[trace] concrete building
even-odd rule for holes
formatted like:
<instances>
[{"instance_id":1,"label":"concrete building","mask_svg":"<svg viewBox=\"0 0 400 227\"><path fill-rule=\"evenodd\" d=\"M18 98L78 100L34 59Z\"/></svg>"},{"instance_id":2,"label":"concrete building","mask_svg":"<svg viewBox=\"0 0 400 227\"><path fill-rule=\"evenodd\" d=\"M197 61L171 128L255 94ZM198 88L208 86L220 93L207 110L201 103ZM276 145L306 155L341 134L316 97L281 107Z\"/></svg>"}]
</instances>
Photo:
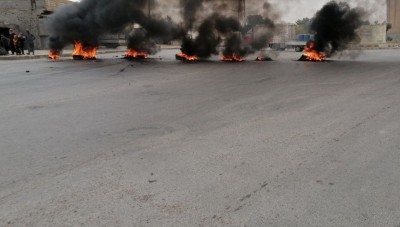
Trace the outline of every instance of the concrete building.
<instances>
[{"instance_id":1,"label":"concrete building","mask_svg":"<svg viewBox=\"0 0 400 227\"><path fill-rule=\"evenodd\" d=\"M63 5L69 4L72 2L68 0L45 0L46 5L46 9L50 11L54 11L57 8Z\"/></svg>"},{"instance_id":2,"label":"concrete building","mask_svg":"<svg viewBox=\"0 0 400 227\"><path fill-rule=\"evenodd\" d=\"M56 8L61 5L71 3L69 0L0 0L0 33L7 34L10 28L11 28L19 32L24 32L28 30L37 37L35 45L35 48L39 49L45 46L45 41L46 39L41 32L43 26L40 21L43 15L50 14Z\"/></svg>"},{"instance_id":3,"label":"concrete building","mask_svg":"<svg viewBox=\"0 0 400 227\"><path fill-rule=\"evenodd\" d=\"M384 24L368 25L363 25L359 30L358 28L358 33L360 37L360 46L377 45L386 43L386 23L382 23Z\"/></svg>"},{"instance_id":4,"label":"concrete building","mask_svg":"<svg viewBox=\"0 0 400 227\"><path fill-rule=\"evenodd\" d=\"M392 27L388 32L388 37L392 38L395 41L400 41L400 0L387 0L387 20L392 26Z\"/></svg>"}]
</instances>

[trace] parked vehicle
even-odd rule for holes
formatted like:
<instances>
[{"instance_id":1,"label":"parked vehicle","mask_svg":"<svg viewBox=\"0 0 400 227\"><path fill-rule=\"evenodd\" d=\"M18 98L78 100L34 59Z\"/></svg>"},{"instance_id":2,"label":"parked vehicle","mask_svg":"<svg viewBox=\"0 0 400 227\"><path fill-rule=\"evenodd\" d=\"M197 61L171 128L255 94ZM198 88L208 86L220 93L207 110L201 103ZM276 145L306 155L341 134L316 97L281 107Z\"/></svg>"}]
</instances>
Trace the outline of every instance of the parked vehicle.
<instances>
[{"instance_id":1,"label":"parked vehicle","mask_svg":"<svg viewBox=\"0 0 400 227\"><path fill-rule=\"evenodd\" d=\"M124 46L126 45L126 41L125 34L123 33L118 33L116 34L111 34L103 35L100 39L100 45L109 48L116 48L119 46Z\"/></svg>"},{"instance_id":2,"label":"parked vehicle","mask_svg":"<svg viewBox=\"0 0 400 227\"><path fill-rule=\"evenodd\" d=\"M279 50L283 51L287 49L293 49L298 52L304 51L304 47L309 40L314 40L314 34L300 34L296 35L296 24L289 24L285 23L283 24L278 24L275 26L274 35L268 45L271 49L275 50ZM269 29L262 25L257 25L244 36L244 44L250 44L257 33L264 32L265 34L265 29Z\"/></svg>"},{"instance_id":3,"label":"parked vehicle","mask_svg":"<svg viewBox=\"0 0 400 227\"><path fill-rule=\"evenodd\" d=\"M306 46L307 42L311 40L314 40L314 35L310 34L299 34L298 36L297 34L295 40L289 41L284 44L286 50L287 49L293 49L297 52L299 52L303 51L305 46Z\"/></svg>"}]
</instances>

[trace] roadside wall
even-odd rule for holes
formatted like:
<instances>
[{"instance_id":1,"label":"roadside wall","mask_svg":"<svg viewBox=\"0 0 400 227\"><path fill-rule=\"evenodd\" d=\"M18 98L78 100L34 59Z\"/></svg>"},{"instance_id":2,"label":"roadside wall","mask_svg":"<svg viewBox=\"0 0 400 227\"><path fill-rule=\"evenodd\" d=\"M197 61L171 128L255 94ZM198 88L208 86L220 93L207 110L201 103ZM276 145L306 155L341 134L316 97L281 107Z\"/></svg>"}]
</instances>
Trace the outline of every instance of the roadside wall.
<instances>
[{"instance_id":1,"label":"roadside wall","mask_svg":"<svg viewBox=\"0 0 400 227\"><path fill-rule=\"evenodd\" d=\"M373 45L382 44L386 43L386 24L381 24L377 25L363 25L358 31L358 33L361 39L360 45Z\"/></svg>"},{"instance_id":2,"label":"roadside wall","mask_svg":"<svg viewBox=\"0 0 400 227\"><path fill-rule=\"evenodd\" d=\"M392 26L392 27L388 32L388 37L389 37L394 41L400 41L400 0L387 0L387 20Z\"/></svg>"}]
</instances>

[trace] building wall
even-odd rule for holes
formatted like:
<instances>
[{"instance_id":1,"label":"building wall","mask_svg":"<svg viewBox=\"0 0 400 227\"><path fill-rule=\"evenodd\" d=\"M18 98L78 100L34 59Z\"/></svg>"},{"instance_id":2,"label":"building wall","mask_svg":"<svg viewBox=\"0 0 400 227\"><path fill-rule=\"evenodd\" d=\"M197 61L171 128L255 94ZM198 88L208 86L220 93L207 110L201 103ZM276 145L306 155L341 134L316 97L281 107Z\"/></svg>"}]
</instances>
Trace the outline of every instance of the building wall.
<instances>
[{"instance_id":1,"label":"building wall","mask_svg":"<svg viewBox=\"0 0 400 227\"><path fill-rule=\"evenodd\" d=\"M52 11L53 11L59 7L63 5L69 4L72 2L68 0L45 0L47 10Z\"/></svg>"},{"instance_id":2,"label":"building wall","mask_svg":"<svg viewBox=\"0 0 400 227\"><path fill-rule=\"evenodd\" d=\"M398 41L400 41L400 0L387 0L387 15L388 19L387 20L392 26L392 27L388 32L388 36Z\"/></svg>"},{"instance_id":3,"label":"building wall","mask_svg":"<svg viewBox=\"0 0 400 227\"><path fill-rule=\"evenodd\" d=\"M368 44L381 44L386 43L386 24L379 24L377 25L363 25L358 31L358 33L361 39L360 43L361 45Z\"/></svg>"},{"instance_id":4,"label":"building wall","mask_svg":"<svg viewBox=\"0 0 400 227\"><path fill-rule=\"evenodd\" d=\"M35 48L38 49L45 47L44 43L46 38L40 37L39 20L39 16L45 11L52 11L60 5L69 3L69 0L36 0L36 7L32 8L30 0L0 0L0 30L4 31L8 28L12 28L19 32L24 32L28 30L37 37L35 45Z\"/></svg>"},{"instance_id":5,"label":"building wall","mask_svg":"<svg viewBox=\"0 0 400 227\"><path fill-rule=\"evenodd\" d=\"M286 42L295 40L296 36L296 26L295 24L287 23L282 23L280 24L276 24L275 26L275 30L276 28L274 35L272 39L272 43L284 43Z\"/></svg>"},{"instance_id":6,"label":"building wall","mask_svg":"<svg viewBox=\"0 0 400 227\"><path fill-rule=\"evenodd\" d=\"M39 13L40 9L43 9L44 5L44 1L37 0L36 9L31 9L31 2L28 0L1 0L0 9L0 26L8 27L9 28L13 28L19 31L25 31L26 29L34 31L36 26L35 16Z\"/></svg>"}]
</instances>

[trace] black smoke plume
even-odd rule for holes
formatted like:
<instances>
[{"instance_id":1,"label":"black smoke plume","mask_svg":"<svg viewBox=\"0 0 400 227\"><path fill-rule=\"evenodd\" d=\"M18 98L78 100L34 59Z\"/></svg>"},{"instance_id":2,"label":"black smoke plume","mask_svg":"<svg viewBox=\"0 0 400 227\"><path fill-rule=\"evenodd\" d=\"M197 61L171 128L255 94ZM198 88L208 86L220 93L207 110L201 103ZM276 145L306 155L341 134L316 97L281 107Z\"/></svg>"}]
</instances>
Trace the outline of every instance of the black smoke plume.
<instances>
[{"instance_id":1,"label":"black smoke plume","mask_svg":"<svg viewBox=\"0 0 400 227\"><path fill-rule=\"evenodd\" d=\"M201 58L207 58L214 54L218 54L218 46L223 41L224 48L223 53L224 56L230 56L234 55L241 57L260 49L264 48L272 38L275 27L273 20L268 15L272 7L268 2L262 1L261 9L264 22L259 26L263 26L256 35L253 35L253 39L251 43L246 45L243 42L243 37L241 33L243 29L237 17L232 15L232 9L239 7L237 1L225 1L217 0L213 1L197 0L180 0L180 4L185 27L186 35L183 39L181 51L184 53L191 56L195 55ZM212 11L212 15L204 15ZM193 32L196 36L194 39L192 36Z\"/></svg>"},{"instance_id":2,"label":"black smoke plume","mask_svg":"<svg viewBox=\"0 0 400 227\"><path fill-rule=\"evenodd\" d=\"M277 20L277 15L273 11L273 9L270 3L261 1L262 5L260 13L262 18L262 22L257 25L257 29L253 29L252 35L252 39L251 44L245 45L241 36L237 33L232 34L228 37L225 50L223 52L223 56L231 56L234 54L237 56L242 57L255 52L261 50L266 47L273 37L275 32L275 25L274 20Z\"/></svg>"},{"instance_id":3,"label":"black smoke plume","mask_svg":"<svg viewBox=\"0 0 400 227\"><path fill-rule=\"evenodd\" d=\"M188 35L185 36L182 41L181 51L186 54L190 56L197 56L201 58L207 58L214 54L218 54L217 47L221 40L215 28L215 22L213 18L209 18L202 23L199 28L198 32L198 36L194 39Z\"/></svg>"},{"instance_id":4,"label":"black smoke plume","mask_svg":"<svg viewBox=\"0 0 400 227\"><path fill-rule=\"evenodd\" d=\"M198 17L199 12L204 6L203 7L204 0L180 0L181 13L183 18L185 31L188 31L192 29L195 24Z\"/></svg>"},{"instance_id":5,"label":"black smoke plume","mask_svg":"<svg viewBox=\"0 0 400 227\"><path fill-rule=\"evenodd\" d=\"M157 53L157 43L150 37L149 37L148 33L145 29L141 28L136 28L131 30L127 36L127 48L133 50L140 52L144 52L148 54L153 54Z\"/></svg>"},{"instance_id":6,"label":"black smoke plume","mask_svg":"<svg viewBox=\"0 0 400 227\"><path fill-rule=\"evenodd\" d=\"M235 33L239 33L241 28L240 24L236 18L223 16L218 14L212 14L209 18L205 19L199 27L197 38L193 39L187 36L183 39L182 48L181 47L182 52L188 55L193 56L197 56L201 58L207 58L214 54L218 54L218 46L222 40L222 37L232 37Z\"/></svg>"},{"instance_id":7,"label":"black smoke plume","mask_svg":"<svg viewBox=\"0 0 400 227\"><path fill-rule=\"evenodd\" d=\"M140 21L141 28L132 28L127 37L127 43L128 49L144 52L151 54L155 54L158 50L157 43L168 43L173 40L180 38L184 34L183 30L168 17L165 19L158 19L148 18L144 21Z\"/></svg>"},{"instance_id":8,"label":"black smoke plume","mask_svg":"<svg viewBox=\"0 0 400 227\"><path fill-rule=\"evenodd\" d=\"M274 10L270 3L266 2L263 5L261 15L263 20L261 24L258 25L262 27L258 32L257 32L253 34L253 39L250 45L252 49L256 50L260 50L265 47L272 39L276 31L275 22L273 21L277 20L278 16L274 11Z\"/></svg>"},{"instance_id":9,"label":"black smoke plume","mask_svg":"<svg viewBox=\"0 0 400 227\"><path fill-rule=\"evenodd\" d=\"M93 47L98 46L100 34L101 35L108 33L119 33L125 28L127 24L135 21L140 22L146 21L146 17L144 13L144 9L146 5L147 0L137 0L133 1L129 0L83 0L78 3L73 3L60 8L50 17L48 22L49 38L49 47L52 49L56 49L61 50L67 45L79 40L83 42L84 46L89 46Z\"/></svg>"},{"instance_id":10,"label":"black smoke plume","mask_svg":"<svg viewBox=\"0 0 400 227\"><path fill-rule=\"evenodd\" d=\"M317 12L314 18L312 19L311 28L315 33L315 47L317 51L324 52L328 57L336 53L347 49L350 43L361 41L356 31L363 23L363 17L366 13L360 8L351 8L348 3L342 2L339 3L332 1L323 6L321 10Z\"/></svg>"}]
</instances>

